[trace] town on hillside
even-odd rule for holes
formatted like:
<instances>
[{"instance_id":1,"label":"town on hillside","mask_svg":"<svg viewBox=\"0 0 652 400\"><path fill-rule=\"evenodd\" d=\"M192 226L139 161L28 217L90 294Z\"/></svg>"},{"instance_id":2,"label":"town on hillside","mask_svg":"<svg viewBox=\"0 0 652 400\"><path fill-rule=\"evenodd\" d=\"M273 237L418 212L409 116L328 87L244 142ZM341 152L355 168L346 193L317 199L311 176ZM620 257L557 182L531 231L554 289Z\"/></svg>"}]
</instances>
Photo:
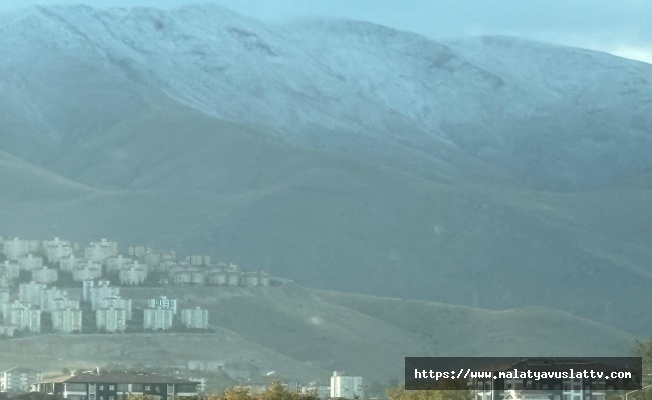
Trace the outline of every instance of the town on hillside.
<instances>
[{"instance_id":1,"label":"town on hillside","mask_svg":"<svg viewBox=\"0 0 652 400\"><path fill-rule=\"evenodd\" d=\"M82 247L78 244L56 238L49 240L6 239L0 236L0 336L9 337L47 333L73 334L77 333L172 332L199 332L210 331L208 311L191 304L178 304L177 300L164 295L165 287L171 285L206 285L248 287L262 287L278 284L263 271L244 271L235 264L222 262L212 263L210 256L191 255L179 260L173 250L154 250L145 246L129 246L125 254L118 253L118 243L104 239ZM119 287L145 287L161 287L161 294L149 299L138 307L132 305L132 300L121 296ZM71 298L66 288L81 288L81 298Z\"/></svg>"}]
</instances>

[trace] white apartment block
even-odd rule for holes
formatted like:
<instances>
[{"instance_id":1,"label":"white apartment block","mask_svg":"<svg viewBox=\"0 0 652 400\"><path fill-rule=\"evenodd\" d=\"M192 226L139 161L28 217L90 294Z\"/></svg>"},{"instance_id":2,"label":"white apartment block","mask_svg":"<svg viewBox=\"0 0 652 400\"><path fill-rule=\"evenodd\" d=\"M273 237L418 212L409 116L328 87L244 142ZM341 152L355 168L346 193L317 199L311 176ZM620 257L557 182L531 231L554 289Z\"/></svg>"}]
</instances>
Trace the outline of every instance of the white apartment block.
<instances>
[{"instance_id":1,"label":"white apartment block","mask_svg":"<svg viewBox=\"0 0 652 400\"><path fill-rule=\"evenodd\" d=\"M22 304L20 301L16 300L11 305L9 320L9 324L15 326L17 330L26 330L39 333L41 329L41 310L33 308L30 304Z\"/></svg>"},{"instance_id":2,"label":"white apartment block","mask_svg":"<svg viewBox=\"0 0 652 400\"><path fill-rule=\"evenodd\" d=\"M45 255L49 263L59 263L62 258L70 257L73 253L73 248L71 243L67 241L63 241L56 237L55 236L54 240L48 241L44 241L44 247Z\"/></svg>"},{"instance_id":3,"label":"white apartment block","mask_svg":"<svg viewBox=\"0 0 652 400\"><path fill-rule=\"evenodd\" d=\"M165 262L169 263L171 262L176 264L177 259L176 258L176 252L169 250L157 251L153 251L149 250L146 255L145 253L144 259L146 264L153 267Z\"/></svg>"},{"instance_id":4,"label":"white apartment block","mask_svg":"<svg viewBox=\"0 0 652 400\"><path fill-rule=\"evenodd\" d=\"M105 260L110 257L114 257L118 255L118 247L116 242L110 242L105 239L101 239L101 241L97 242L92 242L89 246L84 249L84 257L88 260L102 263Z\"/></svg>"},{"instance_id":5,"label":"white apartment block","mask_svg":"<svg viewBox=\"0 0 652 400\"><path fill-rule=\"evenodd\" d=\"M20 274L20 267L17 262L13 261L5 260L0 266L0 275L10 281L14 280L19 278Z\"/></svg>"},{"instance_id":6,"label":"white apartment block","mask_svg":"<svg viewBox=\"0 0 652 400\"><path fill-rule=\"evenodd\" d=\"M177 299L170 299L165 296L159 296L161 297L148 299L147 304L147 308L153 308L160 307L164 309L172 309L175 316L177 313Z\"/></svg>"},{"instance_id":7,"label":"white apartment block","mask_svg":"<svg viewBox=\"0 0 652 400\"><path fill-rule=\"evenodd\" d=\"M174 270L170 271L169 276L170 274L171 279L174 284L190 284L192 280L192 276L190 271L184 270L180 270L176 268Z\"/></svg>"},{"instance_id":8,"label":"white apartment block","mask_svg":"<svg viewBox=\"0 0 652 400\"><path fill-rule=\"evenodd\" d=\"M55 309L65 307L60 307L61 304L67 304L68 299L68 294L66 290L62 290L55 287L50 287L42 292L40 307L42 311L46 312L50 312ZM62 302L63 299L65 302Z\"/></svg>"},{"instance_id":9,"label":"white apartment block","mask_svg":"<svg viewBox=\"0 0 652 400\"><path fill-rule=\"evenodd\" d=\"M358 376L344 376L336 371L331 378L330 393L330 398L343 398L352 400L355 399L361 399L364 397L362 381L362 377Z\"/></svg>"},{"instance_id":10,"label":"white apartment block","mask_svg":"<svg viewBox=\"0 0 652 400\"><path fill-rule=\"evenodd\" d=\"M121 255L117 255L119 256L109 258L105 260L107 267L107 272L117 272L127 266L134 262L132 259L124 257Z\"/></svg>"},{"instance_id":11,"label":"white apartment block","mask_svg":"<svg viewBox=\"0 0 652 400\"><path fill-rule=\"evenodd\" d=\"M90 280L82 282L82 298L84 302L89 303L93 305L93 310L96 310L97 307L95 306L101 299L111 297L115 297L120 295L119 291L119 287L110 286L110 282L105 280L95 281Z\"/></svg>"},{"instance_id":12,"label":"white apartment block","mask_svg":"<svg viewBox=\"0 0 652 400\"><path fill-rule=\"evenodd\" d=\"M111 296L109 297L101 298L93 304L93 310L102 309L106 309L110 308L123 309L126 311L126 319L131 321L132 317L132 299L125 299L118 296Z\"/></svg>"},{"instance_id":13,"label":"white apartment block","mask_svg":"<svg viewBox=\"0 0 652 400\"><path fill-rule=\"evenodd\" d=\"M46 288L46 284L38 283L31 281L33 282L28 283L24 283L19 285L19 298L20 302L33 305L40 306L42 303L42 297L44 292Z\"/></svg>"},{"instance_id":14,"label":"white apartment block","mask_svg":"<svg viewBox=\"0 0 652 400\"><path fill-rule=\"evenodd\" d=\"M25 256L30 253L30 248L31 248L29 240L22 240L17 237L11 240L5 240L3 244L3 252L7 259L16 261L20 257Z\"/></svg>"},{"instance_id":15,"label":"white apartment block","mask_svg":"<svg viewBox=\"0 0 652 400\"><path fill-rule=\"evenodd\" d=\"M145 246L140 245L138 246L130 246L128 249L128 255L133 257L140 258L144 257L151 250L150 248Z\"/></svg>"},{"instance_id":16,"label":"white apartment block","mask_svg":"<svg viewBox=\"0 0 652 400\"><path fill-rule=\"evenodd\" d=\"M90 260L81 266L79 265L72 270L72 280L78 282L97 279L101 278L102 274L102 269L101 264Z\"/></svg>"},{"instance_id":17,"label":"white apartment block","mask_svg":"<svg viewBox=\"0 0 652 400\"><path fill-rule=\"evenodd\" d=\"M75 257L74 254L70 254L70 255L63 257L59 259L59 268L61 271L65 271L72 272L78 265L83 264L85 260L81 259Z\"/></svg>"},{"instance_id":18,"label":"white apartment block","mask_svg":"<svg viewBox=\"0 0 652 400\"><path fill-rule=\"evenodd\" d=\"M31 270L32 280L37 283L50 284L56 282L58 279L58 271L55 269L51 269L45 266L38 268Z\"/></svg>"},{"instance_id":19,"label":"white apartment block","mask_svg":"<svg viewBox=\"0 0 652 400\"><path fill-rule=\"evenodd\" d=\"M18 257L17 262L21 270L26 271L31 271L35 269L43 267L43 258L35 256L30 253L24 256Z\"/></svg>"},{"instance_id":20,"label":"white apartment block","mask_svg":"<svg viewBox=\"0 0 652 400\"><path fill-rule=\"evenodd\" d=\"M0 294L0 318L1 316L0 322L4 323L8 323L9 315L9 311L11 303L10 300L10 293L7 291L1 291Z\"/></svg>"},{"instance_id":21,"label":"white apartment block","mask_svg":"<svg viewBox=\"0 0 652 400\"><path fill-rule=\"evenodd\" d=\"M96 315L96 323L97 329L103 329L110 333L117 332L124 332L126 329L126 310L121 308L110 307L105 309L99 309L95 311Z\"/></svg>"},{"instance_id":22,"label":"white apartment block","mask_svg":"<svg viewBox=\"0 0 652 400\"><path fill-rule=\"evenodd\" d=\"M148 330L166 330L171 328L173 324L174 314L173 310L169 308L163 308L159 306L155 308L148 308L144 310L144 314L143 325L144 329Z\"/></svg>"},{"instance_id":23,"label":"white apartment block","mask_svg":"<svg viewBox=\"0 0 652 400\"><path fill-rule=\"evenodd\" d=\"M140 264L137 261L132 264L128 266L123 267L123 269L119 270L119 277L121 285L130 286L135 286L142 285L147 277L148 273L146 265Z\"/></svg>"},{"instance_id":24,"label":"white apartment block","mask_svg":"<svg viewBox=\"0 0 652 400\"><path fill-rule=\"evenodd\" d=\"M29 392L31 384L42 380L42 375L33 371L21 368L14 368L0 373L0 392Z\"/></svg>"},{"instance_id":25,"label":"white apartment block","mask_svg":"<svg viewBox=\"0 0 652 400\"><path fill-rule=\"evenodd\" d=\"M224 271L220 270L210 270L208 273L208 284L213 285L226 286L228 281L228 273Z\"/></svg>"},{"instance_id":26,"label":"white apartment block","mask_svg":"<svg viewBox=\"0 0 652 400\"><path fill-rule=\"evenodd\" d=\"M199 329L208 329L208 311L204 310L199 307L192 309L181 309L181 320L183 325L188 328Z\"/></svg>"},{"instance_id":27,"label":"white apartment block","mask_svg":"<svg viewBox=\"0 0 652 400\"><path fill-rule=\"evenodd\" d=\"M81 332L82 328L82 311L78 308L64 308L53 310L51 314L53 330L62 333L66 333Z\"/></svg>"},{"instance_id":28,"label":"white apartment block","mask_svg":"<svg viewBox=\"0 0 652 400\"><path fill-rule=\"evenodd\" d=\"M210 265L211 259L209 256L196 255L192 255L190 256L186 256L185 260L188 265L196 266L209 265Z\"/></svg>"}]
</instances>

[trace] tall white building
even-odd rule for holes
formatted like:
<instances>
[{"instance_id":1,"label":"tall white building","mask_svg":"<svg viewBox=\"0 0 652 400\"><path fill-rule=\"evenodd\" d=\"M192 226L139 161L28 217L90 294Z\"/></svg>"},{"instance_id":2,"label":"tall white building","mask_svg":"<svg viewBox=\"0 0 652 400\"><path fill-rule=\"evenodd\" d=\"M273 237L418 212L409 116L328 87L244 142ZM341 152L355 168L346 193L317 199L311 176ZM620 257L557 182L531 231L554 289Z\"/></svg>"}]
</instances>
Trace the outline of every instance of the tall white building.
<instances>
[{"instance_id":1,"label":"tall white building","mask_svg":"<svg viewBox=\"0 0 652 400\"><path fill-rule=\"evenodd\" d=\"M7 259L12 260L16 260L20 257L25 256L30 252L30 240L22 240L16 237L11 240L5 240L3 244L3 252Z\"/></svg>"},{"instance_id":2,"label":"tall white building","mask_svg":"<svg viewBox=\"0 0 652 400\"><path fill-rule=\"evenodd\" d=\"M63 241L56 237L55 236L54 240L48 241L44 241L44 247L45 255L49 263L59 263L62 258L69 257L73 254L73 248L71 243L67 241Z\"/></svg>"},{"instance_id":3,"label":"tall white building","mask_svg":"<svg viewBox=\"0 0 652 400\"><path fill-rule=\"evenodd\" d=\"M119 278L122 285L133 286L142 285L147 277L148 273L146 265L140 264L136 261L136 262L126 266L119 270Z\"/></svg>"},{"instance_id":4,"label":"tall white building","mask_svg":"<svg viewBox=\"0 0 652 400\"><path fill-rule=\"evenodd\" d=\"M157 298L148 299L147 304L147 308L153 308L160 307L164 309L169 309L173 310L173 315L177 314L177 299L170 299L165 296L161 296Z\"/></svg>"},{"instance_id":5,"label":"tall white building","mask_svg":"<svg viewBox=\"0 0 652 400\"><path fill-rule=\"evenodd\" d=\"M81 282L87 280L92 280L101 278L102 274L101 264L90 260L82 265L78 264L72 271L72 277L73 281Z\"/></svg>"},{"instance_id":6,"label":"tall white building","mask_svg":"<svg viewBox=\"0 0 652 400\"><path fill-rule=\"evenodd\" d=\"M77 308L64 308L51 311L52 324L53 330L59 332L64 333L81 332L82 328L82 311Z\"/></svg>"},{"instance_id":7,"label":"tall white building","mask_svg":"<svg viewBox=\"0 0 652 400\"><path fill-rule=\"evenodd\" d=\"M10 313L9 324L14 326L19 330L27 330L33 332L40 332L41 328L41 310L34 308L28 304L23 304L17 300L11 305Z\"/></svg>"},{"instance_id":8,"label":"tall white building","mask_svg":"<svg viewBox=\"0 0 652 400\"><path fill-rule=\"evenodd\" d=\"M102 299L120 296L120 291L119 287L110 286L110 281L98 281L96 285L90 287L88 296L92 307L93 311L97 310Z\"/></svg>"},{"instance_id":9,"label":"tall white building","mask_svg":"<svg viewBox=\"0 0 652 400\"><path fill-rule=\"evenodd\" d=\"M33 305L40 306L42 302L42 297L44 292L46 288L46 284L38 283L31 281L33 282L28 283L24 283L19 285L19 298L20 302L21 302Z\"/></svg>"},{"instance_id":10,"label":"tall white building","mask_svg":"<svg viewBox=\"0 0 652 400\"><path fill-rule=\"evenodd\" d=\"M124 332L126 329L126 309L111 307L110 308L100 309L96 310L96 323L97 329L103 329L110 333L117 332Z\"/></svg>"},{"instance_id":11,"label":"tall white building","mask_svg":"<svg viewBox=\"0 0 652 400\"><path fill-rule=\"evenodd\" d=\"M61 271L65 271L72 272L79 264L83 264L84 260L76 258L74 254L70 254L59 259L59 268Z\"/></svg>"},{"instance_id":12,"label":"tall white building","mask_svg":"<svg viewBox=\"0 0 652 400\"><path fill-rule=\"evenodd\" d=\"M92 242L89 246L85 248L84 253L84 257L88 260L102 263L103 262L110 257L114 257L118 255L118 250L117 243L108 241L102 238L100 242Z\"/></svg>"},{"instance_id":13,"label":"tall white building","mask_svg":"<svg viewBox=\"0 0 652 400\"><path fill-rule=\"evenodd\" d=\"M66 290L59 289L55 287L46 288L42 293L40 307L42 311L46 312L50 312L58 308L66 308L61 306L61 304L68 304L68 302L73 302L72 300L68 300L68 294ZM77 301L77 307L73 308L79 308ZM62 303L61 301L65 301Z\"/></svg>"},{"instance_id":14,"label":"tall white building","mask_svg":"<svg viewBox=\"0 0 652 400\"><path fill-rule=\"evenodd\" d=\"M35 269L43 267L43 261L42 257L37 257L30 253L26 255L18 257L17 262L21 270L26 271L31 271Z\"/></svg>"},{"instance_id":15,"label":"tall white building","mask_svg":"<svg viewBox=\"0 0 652 400\"><path fill-rule=\"evenodd\" d=\"M42 375L30 370L22 368L13 368L6 371L0 372L0 392L28 392L32 384L42 380Z\"/></svg>"},{"instance_id":16,"label":"tall white building","mask_svg":"<svg viewBox=\"0 0 652 400\"><path fill-rule=\"evenodd\" d=\"M131 299L125 299L118 296L112 296L99 299L93 304L94 309L107 309L112 307L118 309L124 309L126 312L126 319L131 321L132 317L132 303Z\"/></svg>"},{"instance_id":17,"label":"tall white building","mask_svg":"<svg viewBox=\"0 0 652 400\"><path fill-rule=\"evenodd\" d=\"M331 379L330 392L330 398L360 399L364 398L362 382L362 377L358 376L345 376L335 371Z\"/></svg>"},{"instance_id":18,"label":"tall white building","mask_svg":"<svg viewBox=\"0 0 652 400\"><path fill-rule=\"evenodd\" d=\"M171 328L173 324L174 314L173 310L169 308L162 308L160 305L155 308L148 308L144 310L144 314L143 325L144 329L149 330L166 330Z\"/></svg>"},{"instance_id":19,"label":"tall white building","mask_svg":"<svg viewBox=\"0 0 652 400\"><path fill-rule=\"evenodd\" d=\"M11 281L19 278L20 274L20 266L14 261L5 260L0 266L0 275L4 277L9 281Z\"/></svg>"},{"instance_id":20,"label":"tall white building","mask_svg":"<svg viewBox=\"0 0 652 400\"><path fill-rule=\"evenodd\" d=\"M129 258L123 257L120 253L120 255L106 259L105 262L107 266L107 272L117 272L128 265L134 261Z\"/></svg>"},{"instance_id":21,"label":"tall white building","mask_svg":"<svg viewBox=\"0 0 652 400\"><path fill-rule=\"evenodd\" d=\"M188 328L197 329L208 329L208 311L200 308L201 307L197 307L193 309L181 309L181 321L184 326Z\"/></svg>"},{"instance_id":22,"label":"tall white building","mask_svg":"<svg viewBox=\"0 0 652 400\"><path fill-rule=\"evenodd\" d=\"M31 272L33 282L39 283L48 284L56 282L58 279L58 271L55 269L51 269L44 266L39 268L33 269Z\"/></svg>"}]
</instances>

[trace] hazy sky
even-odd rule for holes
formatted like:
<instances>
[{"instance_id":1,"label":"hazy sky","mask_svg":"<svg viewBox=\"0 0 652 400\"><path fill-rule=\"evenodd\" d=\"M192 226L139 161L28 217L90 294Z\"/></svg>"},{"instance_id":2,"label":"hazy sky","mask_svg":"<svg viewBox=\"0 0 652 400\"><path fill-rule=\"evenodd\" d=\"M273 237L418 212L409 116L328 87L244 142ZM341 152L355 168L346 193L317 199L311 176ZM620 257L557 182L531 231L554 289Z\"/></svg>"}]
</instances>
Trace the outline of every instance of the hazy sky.
<instances>
[{"instance_id":1,"label":"hazy sky","mask_svg":"<svg viewBox=\"0 0 652 400\"><path fill-rule=\"evenodd\" d=\"M213 2L240 13L266 20L281 21L310 16L339 17L364 20L419 33L437 39L483 34L506 34L600 50L652 63L652 0L213 0ZM153 6L164 8L196 3L206 3L212 0L85 0L74 1L48 0L0 0L0 11L32 4L82 3L92 6L115 6L126 7L134 5Z\"/></svg>"}]
</instances>

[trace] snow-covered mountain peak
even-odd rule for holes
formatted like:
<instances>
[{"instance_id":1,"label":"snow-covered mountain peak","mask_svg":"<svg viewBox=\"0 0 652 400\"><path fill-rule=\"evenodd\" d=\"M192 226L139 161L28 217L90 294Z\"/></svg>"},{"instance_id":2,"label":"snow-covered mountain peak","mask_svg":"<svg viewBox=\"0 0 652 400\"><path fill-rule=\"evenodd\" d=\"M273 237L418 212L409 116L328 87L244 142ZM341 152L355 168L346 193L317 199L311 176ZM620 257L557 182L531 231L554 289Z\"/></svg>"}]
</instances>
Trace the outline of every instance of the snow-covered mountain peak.
<instances>
[{"instance_id":1,"label":"snow-covered mountain peak","mask_svg":"<svg viewBox=\"0 0 652 400\"><path fill-rule=\"evenodd\" d=\"M244 17L212 5L184 7L166 11L152 8L96 9L84 6L35 7L0 17L1 86L4 107L38 129L66 136L70 130L89 135L100 130L77 126L72 114L91 107L114 121L143 105L150 92L165 93L170 99L212 116L264 126L290 143L362 153L387 161L400 149L416 157L460 166L460 159L478 159L527 175L536 174L536 180L555 187L587 187L652 164L652 67L600 53L506 37L483 37L443 43L415 34L361 21L333 20L276 26ZM100 98L94 107L88 98ZM62 114L72 115L62 123Z\"/></svg>"}]
</instances>

